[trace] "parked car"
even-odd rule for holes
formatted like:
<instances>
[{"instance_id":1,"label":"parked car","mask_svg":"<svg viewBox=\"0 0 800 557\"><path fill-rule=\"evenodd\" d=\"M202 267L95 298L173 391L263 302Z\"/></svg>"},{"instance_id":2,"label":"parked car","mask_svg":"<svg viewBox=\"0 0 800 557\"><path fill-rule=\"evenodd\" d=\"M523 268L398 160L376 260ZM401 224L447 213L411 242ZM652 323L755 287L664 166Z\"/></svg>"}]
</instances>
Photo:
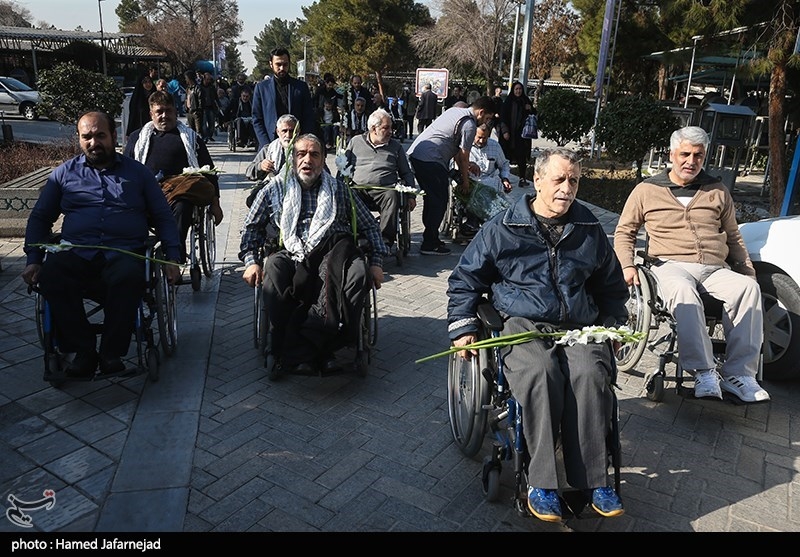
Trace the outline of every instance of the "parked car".
<instances>
[{"instance_id":1,"label":"parked car","mask_svg":"<svg viewBox=\"0 0 800 557\"><path fill-rule=\"evenodd\" d=\"M740 225L740 230L756 270L758 282L761 288L764 311L764 346L763 350L764 378L772 380L800 379L800 260L797 256L795 243L800 236L800 215L765 219Z\"/></svg>"},{"instance_id":2,"label":"parked car","mask_svg":"<svg viewBox=\"0 0 800 557\"><path fill-rule=\"evenodd\" d=\"M11 77L4 77L0 76L0 110L22 115L26 120L35 120L39 118L38 105L41 99L38 91L32 88L21 81Z\"/></svg>"}]
</instances>

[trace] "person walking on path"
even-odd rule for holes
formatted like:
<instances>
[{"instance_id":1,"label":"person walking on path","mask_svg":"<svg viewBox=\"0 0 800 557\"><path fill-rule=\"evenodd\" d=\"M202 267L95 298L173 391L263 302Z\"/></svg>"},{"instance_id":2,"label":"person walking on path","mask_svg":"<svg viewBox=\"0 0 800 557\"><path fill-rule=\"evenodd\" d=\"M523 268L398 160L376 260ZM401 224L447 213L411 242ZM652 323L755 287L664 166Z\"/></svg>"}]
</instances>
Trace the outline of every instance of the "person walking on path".
<instances>
[{"instance_id":1,"label":"person walking on path","mask_svg":"<svg viewBox=\"0 0 800 557\"><path fill-rule=\"evenodd\" d=\"M437 109L438 97L432 90L432 85L429 83L423 87L423 91L420 97L416 112L416 116L418 121L418 133L421 134L434 120L437 116Z\"/></svg>"},{"instance_id":2,"label":"person walking on path","mask_svg":"<svg viewBox=\"0 0 800 557\"><path fill-rule=\"evenodd\" d=\"M531 139L522 138L522 132L527 116L535 113L532 101L525 94L525 88L521 82L515 81L512 85L511 94L505 99L500 117L501 127L500 143L508 159L517 166L517 173L519 177L519 187L524 187L529 184L526 178L527 170L527 165L531 155Z\"/></svg>"},{"instance_id":3,"label":"person walking on path","mask_svg":"<svg viewBox=\"0 0 800 557\"><path fill-rule=\"evenodd\" d=\"M477 126L491 121L494 115L494 103L490 97L484 96L477 99L470 107L464 108L455 107L446 111L419 134L408 150L408 155L418 183L425 192L422 215L424 230L420 253L427 255L447 255L452 252L439 238L439 227L446 213L448 198L450 194L449 177L450 161L454 161L455 167L459 169L461 181L460 187L463 192L468 192L470 187L469 170L469 157L476 133Z\"/></svg>"}]
</instances>

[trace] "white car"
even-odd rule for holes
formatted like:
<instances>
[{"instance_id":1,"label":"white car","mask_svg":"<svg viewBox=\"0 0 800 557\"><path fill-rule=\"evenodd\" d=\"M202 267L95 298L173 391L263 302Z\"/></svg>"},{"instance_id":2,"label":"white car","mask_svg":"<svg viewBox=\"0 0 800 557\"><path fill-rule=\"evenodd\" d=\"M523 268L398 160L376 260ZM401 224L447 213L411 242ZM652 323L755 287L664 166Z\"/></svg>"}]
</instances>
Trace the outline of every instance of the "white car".
<instances>
[{"instance_id":1,"label":"white car","mask_svg":"<svg viewBox=\"0 0 800 557\"><path fill-rule=\"evenodd\" d=\"M772 380L800 379L800 259L797 255L797 243L800 238L800 215L765 219L740 225L740 230L756 270L763 300L765 333L763 354L764 360L764 378Z\"/></svg>"},{"instance_id":2,"label":"white car","mask_svg":"<svg viewBox=\"0 0 800 557\"><path fill-rule=\"evenodd\" d=\"M29 120L35 120L39 118L38 105L41 99L38 91L33 89L24 83L14 78L0 76L0 110L20 115Z\"/></svg>"}]
</instances>

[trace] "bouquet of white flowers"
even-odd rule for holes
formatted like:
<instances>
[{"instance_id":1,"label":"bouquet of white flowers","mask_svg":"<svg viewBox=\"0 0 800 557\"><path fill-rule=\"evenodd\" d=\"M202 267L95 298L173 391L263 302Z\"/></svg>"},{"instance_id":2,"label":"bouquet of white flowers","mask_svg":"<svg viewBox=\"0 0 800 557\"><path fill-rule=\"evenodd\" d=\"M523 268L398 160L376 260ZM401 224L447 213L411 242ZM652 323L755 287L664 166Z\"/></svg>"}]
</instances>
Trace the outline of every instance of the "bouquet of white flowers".
<instances>
[{"instance_id":1,"label":"bouquet of white flowers","mask_svg":"<svg viewBox=\"0 0 800 557\"><path fill-rule=\"evenodd\" d=\"M483 183L470 179L470 188L468 194L464 195L456 186L455 193L456 197L462 202L468 211L482 221L486 221L496 214L505 210L510 207L510 203L506 197L494 188Z\"/></svg>"}]
</instances>

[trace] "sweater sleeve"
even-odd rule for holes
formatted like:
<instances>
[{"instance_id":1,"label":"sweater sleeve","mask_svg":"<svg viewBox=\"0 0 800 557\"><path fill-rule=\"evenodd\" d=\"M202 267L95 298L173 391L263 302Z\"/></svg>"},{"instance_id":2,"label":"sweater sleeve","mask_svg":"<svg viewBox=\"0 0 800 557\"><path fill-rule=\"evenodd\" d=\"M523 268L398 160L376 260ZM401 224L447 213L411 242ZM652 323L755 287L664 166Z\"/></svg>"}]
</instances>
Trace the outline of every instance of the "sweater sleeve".
<instances>
[{"instance_id":1,"label":"sweater sleeve","mask_svg":"<svg viewBox=\"0 0 800 557\"><path fill-rule=\"evenodd\" d=\"M635 266L635 248L637 236L644 222L643 208L641 203L642 195L642 191L645 187L642 182L633 189L624 206L614 233L614 250L623 269Z\"/></svg>"}]
</instances>

